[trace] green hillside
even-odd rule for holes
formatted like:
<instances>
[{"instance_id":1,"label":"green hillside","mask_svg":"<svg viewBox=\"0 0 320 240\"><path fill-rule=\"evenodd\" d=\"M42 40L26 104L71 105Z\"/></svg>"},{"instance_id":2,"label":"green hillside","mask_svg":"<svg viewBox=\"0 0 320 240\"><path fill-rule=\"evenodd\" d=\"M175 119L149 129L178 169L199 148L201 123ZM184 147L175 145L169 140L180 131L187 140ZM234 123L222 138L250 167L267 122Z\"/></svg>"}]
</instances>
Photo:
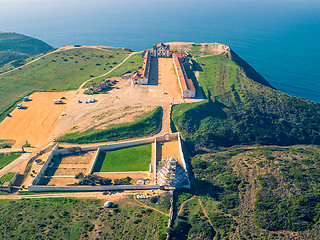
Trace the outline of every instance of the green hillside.
<instances>
[{"instance_id":1,"label":"green hillside","mask_svg":"<svg viewBox=\"0 0 320 240\"><path fill-rule=\"evenodd\" d=\"M320 232L319 221L320 193L319 189L320 175L320 146L311 146L298 145L289 147L266 146L252 147L233 147L195 156L191 160L195 181L199 190L197 197L187 203L178 216L174 228L170 230L176 235L175 239L211 239L213 234L218 239L316 239ZM207 220L199 210L199 197L213 225L213 230L206 222ZM186 193L179 193L177 197L177 204L180 208L180 203L193 195ZM181 238L181 234L187 237Z\"/></svg>"},{"instance_id":2,"label":"green hillside","mask_svg":"<svg viewBox=\"0 0 320 240\"><path fill-rule=\"evenodd\" d=\"M0 238L9 240L22 239L28 240L41 239L61 239L65 240L76 239L106 239L110 240L131 239L141 240L148 239L158 239L158 236L164 233L168 220L167 216L156 211L139 206L133 199L126 199L120 200L110 208L102 207L106 200L96 199L51 198L32 199L24 198L26 199L8 200L0 199Z\"/></svg>"},{"instance_id":3,"label":"green hillside","mask_svg":"<svg viewBox=\"0 0 320 240\"><path fill-rule=\"evenodd\" d=\"M24 59L29 57L33 55L39 54L43 52L46 52L53 49L53 47L40 40L20 34L14 33L10 33L0 32L0 67L7 63L14 61L13 65L17 64L18 65L24 62L22 61L16 61L14 60Z\"/></svg>"},{"instance_id":4,"label":"green hillside","mask_svg":"<svg viewBox=\"0 0 320 240\"><path fill-rule=\"evenodd\" d=\"M14 103L30 92L35 91L60 91L77 89L82 83L92 77L101 75L107 72L116 66L127 57L130 52L121 48L106 48L106 50L86 48L73 48L73 49L52 53L22 68L0 76L0 106L0 122L7 112L11 110L12 106L15 107Z\"/></svg>"},{"instance_id":5,"label":"green hillside","mask_svg":"<svg viewBox=\"0 0 320 240\"><path fill-rule=\"evenodd\" d=\"M271 87L269 83L244 61L233 52L223 54L205 57L197 59L196 61L200 69L199 82L208 98L201 103L190 105L174 105L172 119L176 126L182 133L187 142L194 146L196 150L203 150L218 146L228 146L246 144L270 144L281 145L304 144L320 144L320 104L315 103L298 98L281 92Z\"/></svg>"},{"instance_id":6,"label":"green hillside","mask_svg":"<svg viewBox=\"0 0 320 240\"><path fill-rule=\"evenodd\" d=\"M232 51L210 56L202 57L193 51L193 55L200 56L195 60L194 69L200 70L199 82L207 98L201 102L174 106L172 112L172 121L183 136L192 153L190 165L196 187L189 192L177 193L177 208L181 207L181 203L192 196L196 192L196 197L187 202L178 215L173 228L169 229L174 239L212 239L212 235L216 239L316 239L320 231L319 224L320 194L319 190L320 174L320 132L320 104L308 101L277 91L257 72ZM200 204L200 200L210 219L212 226L208 223ZM295 145L297 144L317 144L315 145Z\"/></svg>"}]
</instances>

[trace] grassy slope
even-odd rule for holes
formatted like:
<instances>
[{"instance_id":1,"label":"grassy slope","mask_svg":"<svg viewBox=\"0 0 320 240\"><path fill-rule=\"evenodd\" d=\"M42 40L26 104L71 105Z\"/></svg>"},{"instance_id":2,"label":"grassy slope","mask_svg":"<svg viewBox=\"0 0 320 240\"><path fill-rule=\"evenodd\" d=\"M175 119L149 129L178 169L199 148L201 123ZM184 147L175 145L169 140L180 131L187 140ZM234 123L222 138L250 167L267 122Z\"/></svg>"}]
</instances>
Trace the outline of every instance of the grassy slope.
<instances>
[{"instance_id":1,"label":"grassy slope","mask_svg":"<svg viewBox=\"0 0 320 240\"><path fill-rule=\"evenodd\" d=\"M7 181L11 181L15 175L15 173L10 172L8 173L2 177L0 178L0 182Z\"/></svg>"},{"instance_id":2,"label":"grassy slope","mask_svg":"<svg viewBox=\"0 0 320 240\"><path fill-rule=\"evenodd\" d=\"M278 230L295 231L303 239L316 239L320 231L319 224L319 217L320 195L319 188L320 176L319 172L320 166L320 147L311 145L307 146L301 145L287 147L265 146L255 147L234 147L215 152L194 156L191 161L196 182L200 190L199 194L217 233L216 239L222 239L226 237L230 239L290 239L290 234ZM186 217L191 224L196 206L191 206L181 213L180 218ZM180 198L185 198L186 193L182 193ZM267 231L265 229L274 231Z\"/></svg>"},{"instance_id":3,"label":"grassy slope","mask_svg":"<svg viewBox=\"0 0 320 240\"><path fill-rule=\"evenodd\" d=\"M17 70L7 74L0 76L0 104L0 121L5 116L4 111L7 109L12 110L11 106L15 107L15 102L20 100L25 95L33 91L60 91L77 89L81 84L83 82L93 76L101 75L109 70L118 64L127 56L129 52L122 49L112 48L108 51L93 49L77 48L75 49L69 50L52 54L37 61L25 67L21 70Z\"/></svg>"},{"instance_id":4,"label":"grassy slope","mask_svg":"<svg viewBox=\"0 0 320 240\"><path fill-rule=\"evenodd\" d=\"M20 158L21 153L19 152L14 152L16 153L12 153L9 155L5 156L2 154L0 154L0 169L1 169L10 163L14 160L18 158L19 156Z\"/></svg>"},{"instance_id":5,"label":"grassy slope","mask_svg":"<svg viewBox=\"0 0 320 240\"><path fill-rule=\"evenodd\" d=\"M320 120L319 116L320 110L319 104L303 100L280 92L271 87L269 83L233 52L224 54L197 59L201 69L199 82L208 98L200 103L173 106L172 119L196 154L190 162L201 200L213 224L216 235L215 239L290 239L296 234L303 239L316 239L319 234L319 208L320 204L319 185L319 156L320 148L316 146L275 147L271 146L251 147L235 147L224 149L217 147L238 144L273 144L320 143L319 132ZM186 204L185 210L179 215L173 230L179 236L184 235L183 239L212 239L210 227L204 225L203 215L199 209L198 202L196 198ZM178 194L177 205L193 195L184 192ZM192 48L194 56L197 49Z\"/></svg>"},{"instance_id":6,"label":"grassy slope","mask_svg":"<svg viewBox=\"0 0 320 240\"><path fill-rule=\"evenodd\" d=\"M119 172L142 171L148 171L151 160L151 144L134 147L122 149L114 151L107 151L104 159L102 163L101 168L97 169L100 172Z\"/></svg>"},{"instance_id":7,"label":"grassy slope","mask_svg":"<svg viewBox=\"0 0 320 240\"><path fill-rule=\"evenodd\" d=\"M63 142L82 143L91 143L98 142L119 140L124 139L141 137L150 135L154 134L159 130L161 125L162 109L161 107L158 107L151 112L144 115L139 119L131 123L126 123L118 125L113 126L103 130L90 130L82 132L78 132L66 134L57 140Z\"/></svg>"},{"instance_id":8,"label":"grassy slope","mask_svg":"<svg viewBox=\"0 0 320 240\"><path fill-rule=\"evenodd\" d=\"M252 68L235 54L231 53L201 58L197 60L203 71L200 72L199 81L208 99L195 107L179 105L174 106L172 119L185 138L189 143L196 144L198 148L211 148L215 146L230 146L240 144L277 144L281 145L296 144L320 144L320 104L307 101L278 91L274 89Z\"/></svg>"},{"instance_id":9,"label":"grassy slope","mask_svg":"<svg viewBox=\"0 0 320 240\"><path fill-rule=\"evenodd\" d=\"M126 200L121 200L118 204L118 208L114 209L107 209L103 207L103 201L90 199L51 198L47 199L42 199L4 200L0 200L0 238L3 239L89 239L153 239L163 232L168 220L165 216L155 211L147 211L132 204L128 204Z\"/></svg>"},{"instance_id":10,"label":"grassy slope","mask_svg":"<svg viewBox=\"0 0 320 240\"><path fill-rule=\"evenodd\" d=\"M37 54L51 50L53 47L40 40L20 34L14 33L0 33L0 66L1 66L12 61L20 59L24 59Z\"/></svg>"},{"instance_id":11,"label":"grassy slope","mask_svg":"<svg viewBox=\"0 0 320 240\"><path fill-rule=\"evenodd\" d=\"M84 88L88 87L94 82L100 82L104 80L105 78L118 77L125 73L130 71L131 72L136 71L140 68L141 68L143 60L142 55L139 53L132 55L126 62L116 69L107 75L93 80L88 82L84 87Z\"/></svg>"}]
</instances>

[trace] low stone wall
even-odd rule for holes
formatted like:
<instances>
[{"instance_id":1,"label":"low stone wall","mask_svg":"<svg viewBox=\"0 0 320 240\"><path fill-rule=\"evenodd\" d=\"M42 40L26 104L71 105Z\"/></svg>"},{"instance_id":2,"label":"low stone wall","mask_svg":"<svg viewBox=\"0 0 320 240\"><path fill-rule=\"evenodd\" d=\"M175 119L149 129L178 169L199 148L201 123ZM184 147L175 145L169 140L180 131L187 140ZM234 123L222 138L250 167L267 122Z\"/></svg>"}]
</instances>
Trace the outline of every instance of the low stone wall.
<instances>
[{"instance_id":1,"label":"low stone wall","mask_svg":"<svg viewBox=\"0 0 320 240\"><path fill-rule=\"evenodd\" d=\"M154 183L156 183L156 178L157 180L156 176L157 172L157 140L155 137L154 142L154 156L153 160L154 158L154 164L153 162L154 170L153 168L154 172Z\"/></svg>"},{"instance_id":2,"label":"low stone wall","mask_svg":"<svg viewBox=\"0 0 320 240\"><path fill-rule=\"evenodd\" d=\"M96 163L100 153L100 149L99 147L95 156L95 158L92 164L90 169L89 174L92 174L94 169L94 167Z\"/></svg>"},{"instance_id":3,"label":"low stone wall","mask_svg":"<svg viewBox=\"0 0 320 240\"><path fill-rule=\"evenodd\" d=\"M15 185L17 179L20 174L18 173L20 172L17 172L11 181L11 184L14 185Z\"/></svg>"},{"instance_id":4,"label":"low stone wall","mask_svg":"<svg viewBox=\"0 0 320 240\"><path fill-rule=\"evenodd\" d=\"M46 186L36 185L32 185L28 187L28 190L34 192L60 192L81 191L106 191L127 190L150 190L154 189L155 190L160 189L160 185L119 185L99 186Z\"/></svg>"},{"instance_id":5,"label":"low stone wall","mask_svg":"<svg viewBox=\"0 0 320 240\"><path fill-rule=\"evenodd\" d=\"M53 154L54 156L61 155L68 155L81 152L83 149L79 147L75 147L67 148L59 149L55 147L54 151L53 149Z\"/></svg>"},{"instance_id":6,"label":"low stone wall","mask_svg":"<svg viewBox=\"0 0 320 240\"><path fill-rule=\"evenodd\" d=\"M46 161L40 170L37 174L32 183L34 185L38 184L42 176L43 178L44 174L44 173L46 170L51 161L56 154L55 155L55 151L57 151L58 147L58 142L54 147L51 153Z\"/></svg>"},{"instance_id":7,"label":"low stone wall","mask_svg":"<svg viewBox=\"0 0 320 240\"><path fill-rule=\"evenodd\" d=\"M103 151L117 150L119 149L136 146L152 143L154 140L154 138L148 138L144 139L136 140L126 142L118 143L103 145L99 146L99 149Z\"/></svg>"}]
</instances>

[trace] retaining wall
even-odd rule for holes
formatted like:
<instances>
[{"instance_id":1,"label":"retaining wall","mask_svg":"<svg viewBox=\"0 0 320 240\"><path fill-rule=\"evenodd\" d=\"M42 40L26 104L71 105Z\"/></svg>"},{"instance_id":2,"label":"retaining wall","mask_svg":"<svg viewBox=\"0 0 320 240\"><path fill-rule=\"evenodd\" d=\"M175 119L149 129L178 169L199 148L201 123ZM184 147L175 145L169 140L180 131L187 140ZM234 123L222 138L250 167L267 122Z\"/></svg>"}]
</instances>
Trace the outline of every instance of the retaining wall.
<instances>
[{"instance_id":1,"label":"retaining wall","mask_svg":"<svg viewBox=\"0 0 320 240\"><path fill-rule=\"evenodd\" d=\"M34 185L38 184L41 178L42 177L44 176L44 172L45 172L49 164L53 158L56 154L55 155L55 151L57 151L58 147L58 142L54 147L51 153L46 161L40 170L37 174L32 183Z\"/></svg>"},{"instance_id":2,"label":"retaining wall","mask_svg":"<svg viewBox=\"0 0 320 240\"><path fill-rule=\"evenodd\" d=\"M17 172L11 181L11 184L14 185L15 185L17 179L20 174L18 173L20 172Z\"/></svg>"},{"instance_id":3,"label":"retaining wall","mask_svg":"<svg viewBox=\"0 0 320 240\"><path fill-rule=\"evenodd\" d=\"M120 149L130 147L152 143L154 140L154 138L146 138L148 139L143 139L131 141L126 142L118 143L103 145L99 146L99 149L103 151L107 151Z\"/></svg>"},{"instance_id":4,"label":"retaining wall","mask_svg":"<svg viewBox=\"0 0 320 240\"><path fill-rule=\"evenodd\" d=\"M36 192L60 192L69 191L67 192L74 191L106 191L125 190L145 190L160 189L160 185L119 185L99 186L48 186L36 185L32 185L28 187L29 191Z\"/></svg>"},{"instance_id":5,"label":"retaining wall","mask_svg":"<svg viewBox=\"0 0 320 240\"><path fill-rule=\"evenodd\" d=\"M183 151L182 147L182 143L180 135L180 133L178 133L178 137L179 147L181 160L183 164L184 169L186 170L187 174L188 185L185 185L182 187L190 189L189 171L188 170L185 160Z\"/></svg>"},{"instance_id":6,"label":"retaining wall","mask_svg":"<svg viewBox=\"0 0 320 240\"><path fill-rule=\"evenodd\" d=\"M100 150L100 149L99 147L95 156L95 158L92 164L90 169L89 174L92 174L94 169L94 167L96 163L99 156Z\"/></svg>"}]
</instances>

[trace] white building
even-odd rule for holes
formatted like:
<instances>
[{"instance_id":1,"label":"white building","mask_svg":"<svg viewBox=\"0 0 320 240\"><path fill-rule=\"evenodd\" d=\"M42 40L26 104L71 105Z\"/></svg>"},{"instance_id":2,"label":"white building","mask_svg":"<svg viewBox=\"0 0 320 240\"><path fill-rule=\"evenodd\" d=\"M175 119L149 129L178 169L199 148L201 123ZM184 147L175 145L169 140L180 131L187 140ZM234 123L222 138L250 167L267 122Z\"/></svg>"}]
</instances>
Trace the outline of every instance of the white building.
<instances>
[{"instance_id":1,"label":"white building","mask_svg":"<svg viewBox=\"0 0 320 240\"><path fill-rule=\"evenodd\" d=\"M152 56L155 57L163 57L167 58L172 57L172 52L170 51L170 47L169 43L168 45L162 44L164 43L160 43L156 45L156 44L153 45L153 49Z\"/></svg>"},{"instance_id":2,"label":"white building","mask_svg":"<svg viewBox=\"0 0 320 240\"><path fill-rule=\"evenodd\" d=\"M149 76L150 70L150 59L151 55L150 51L144 51L143 54L143 61L142 68L138 71L136 71L132 73L130 78L133 84L136 85L147 85L148 83Z\"/></svg>"}]
</instances>

